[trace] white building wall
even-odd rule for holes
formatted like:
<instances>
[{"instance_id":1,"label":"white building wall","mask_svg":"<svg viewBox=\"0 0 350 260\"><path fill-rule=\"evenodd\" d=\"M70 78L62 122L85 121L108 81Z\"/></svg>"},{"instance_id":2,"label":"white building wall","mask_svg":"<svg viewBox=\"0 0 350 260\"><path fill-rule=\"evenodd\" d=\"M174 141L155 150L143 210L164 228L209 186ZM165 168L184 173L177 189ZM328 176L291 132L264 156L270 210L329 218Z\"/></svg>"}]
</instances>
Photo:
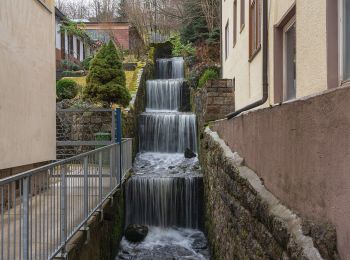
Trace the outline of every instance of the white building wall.
<instances>
[{"instance_id":1,"label":"white building wall","mask_svg":"<svg viewBox=\"0 0 350 260\"><path fill-rule=\"evenodd\" d=\"M56 20L55 22L56 32L55 36L56 42L56 49L59 49L60 51L61 47L61 34L60 30L61 26L60 21Z\"/></svg>"},{"instance_id":2,"label":"white building wall","mask_svg":"<svg viewBox=\"0 0 350 260\"><path fill-rule=\"evenodd\" d=\"M73 46L74 58L77 58L77 40L76 36L73 36Z\"/></svg>"}]
</instances>

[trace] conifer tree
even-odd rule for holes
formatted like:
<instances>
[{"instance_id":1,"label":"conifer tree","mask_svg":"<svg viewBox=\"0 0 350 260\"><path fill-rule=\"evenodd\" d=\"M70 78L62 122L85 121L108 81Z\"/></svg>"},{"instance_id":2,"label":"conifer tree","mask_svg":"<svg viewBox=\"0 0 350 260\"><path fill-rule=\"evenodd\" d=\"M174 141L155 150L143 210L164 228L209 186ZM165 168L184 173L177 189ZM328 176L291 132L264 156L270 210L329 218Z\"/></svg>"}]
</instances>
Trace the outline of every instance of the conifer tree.
<instances>
[{"instance_id":1,"label":"conifer tree","mask_svg":"<svg viewBox=\"0 0 350 260\"><path fill-rule=\"evenodd\" d=\"M103 45L95 57L91 62L90 70L87 79L87 85L84 92L84 96L86 99L90 99L94 101L101 101L111 103L117 103L123 106L127 106L131 99L130 93L126 87L126 79L120 54L111 40L107 45Z\"/></svg>"}]
</instances>

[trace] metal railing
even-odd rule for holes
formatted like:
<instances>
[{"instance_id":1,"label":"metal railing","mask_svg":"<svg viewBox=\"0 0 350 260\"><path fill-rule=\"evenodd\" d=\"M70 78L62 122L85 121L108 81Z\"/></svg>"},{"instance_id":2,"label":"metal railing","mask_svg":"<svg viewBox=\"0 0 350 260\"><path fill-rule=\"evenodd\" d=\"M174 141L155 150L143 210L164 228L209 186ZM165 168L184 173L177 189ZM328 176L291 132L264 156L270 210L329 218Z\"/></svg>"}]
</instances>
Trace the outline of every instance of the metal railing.
<instances>
[{"instance_id":1,"label":"metal railing","mask_svg":"<svg viewBox=\"0 0 350 260\"><path fill-rule=\"evenodd\" d=\"M97 211L101 211L104 203L116 190L124 180L125 176L132 166L132 139L122 140L122 145L114 144L86 153L64 160L60 161L26 172L0 180L0 259L50 259L60 254L65 254L65 247L67 243L79 230L83 230L89 218Z\"/></svg>"}]
</instances>

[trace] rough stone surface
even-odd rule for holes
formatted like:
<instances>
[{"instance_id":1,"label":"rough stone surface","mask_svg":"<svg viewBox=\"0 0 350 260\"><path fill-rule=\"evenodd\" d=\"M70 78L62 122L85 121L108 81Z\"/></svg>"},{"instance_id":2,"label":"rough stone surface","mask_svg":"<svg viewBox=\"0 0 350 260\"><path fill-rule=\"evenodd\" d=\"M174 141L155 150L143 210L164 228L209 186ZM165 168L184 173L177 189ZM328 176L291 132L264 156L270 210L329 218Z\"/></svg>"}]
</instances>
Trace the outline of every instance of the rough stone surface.
<instances>
[{"instance_id":1,"label":"rough stone surface","mask_svg":"<svg viewBox=\"0 0 350 260\"><path fill-rule=\"evenodd\" d=\"M113 200L105 204L103 210L103 219L99 213L97 213L90 218L88 222L88 225L90 233L89 240L86 239L86 235L82 232L78 232L77 235L72 238L66 246L68 257L67 259L84 260L89 259L89 260L112 259L116 256L119 249L119 245L123 235L124 219L124 199L123 190L117 190L113 196Z\"/></svg>"},{"instance_id":2,"label":"rough stone surface","mask_svg":"<svg viewBox=\"0 0 350 260\"><path fill-rule=\"evenodd\" d=\"M184 153L184 157L190 159L191 158L195 158L196 156L196 155L191 149L187 148L186 149Z\"/></svg>"},{"instance_id":3,"label":"rough stone surface","mask_svg":"<svg viewBox=\"0 0 350 260\"><path fill-rule=\"evenodd\" d=\"M148 233L148 227L146 226L135 224L131 224L126 228L125 235L126 239L131 242L136 243L142 242L144 240Z\"/></svg>"},{"instance_id":4,"label":"rough stone surface","mask_svg":"<svg viewBox=\"0 0 350 260\"><path fill-rule=\"evenodd\" d=\"M334 230L323 230L322 245L327 245L324 250L318 250L311 236L318 232L309 230L310 236L304 235L302 227L302 220L287 208L265 188L260 178L251 170L243 165L244 161L237 153L233 153L219 136L206 127L202 137L201 161L204 178L204 186L206 210L206 226L210 245L214 259L318 259L336 259L337 255L334 242Z\"/></svg>"}]
</instances>

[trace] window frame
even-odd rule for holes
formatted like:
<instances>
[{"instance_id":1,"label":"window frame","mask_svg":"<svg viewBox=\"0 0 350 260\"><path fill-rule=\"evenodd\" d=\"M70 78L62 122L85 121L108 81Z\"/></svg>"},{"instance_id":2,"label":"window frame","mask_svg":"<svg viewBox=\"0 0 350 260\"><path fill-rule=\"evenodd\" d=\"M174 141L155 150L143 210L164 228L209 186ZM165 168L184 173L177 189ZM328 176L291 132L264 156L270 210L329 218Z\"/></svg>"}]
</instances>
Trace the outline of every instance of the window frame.
<instances>
[{"instance_id":1,"label":"window frame","mask_svg":"<svg viewBox=\"0 0 350 260\"><path fill-rule=\"evenodd\" d=\"M246 0L241 0L240 3L240 33L242 32L245 26L245 4Z\"/></svg>"},{"instance_id":2,"label":"window frame","mask_svg":"<svg viewBox=\"0 0 350 260\"><path fill-rule=\"evenodd\" d=\"M261 1L259 0L249 0L249 61L252 61L259 51L260 51L261 47L261 23L262 25L261 16ZM253 37L254 34L254 39Z\"/></svg>"},{"instance_id":3,"label":"window frame","mask_svg":"<svg viewBox=\"0 0 350 260\"><path fill-rule=\"evenodd\" d=\"M233 49L236 46L238 33L238 21L237 17L238 12L237 5L237 0L234 0L233 3Z\"/></svg>"},{"instance_id":4,"label":"window frame","mask_svg":"<svg viewBox=\"0 0 350 260\"><path fill-rule=\"evenodd\" d=\"M338 21L339 19L338 26L338 41L339 55L338 64L339 70L338 74L339 78L339 86L350 86L350 78L346 79L344 79L344 53L345 55L344 46L344 33L345 29L344 16L344 1L346 0L342 0L338 1L338 12L339 16Z\"/></svg>"},{"instance_id":5,"label":"window frame","mask_svg":"<svg viewBox=\"0 0 350 260\"><path fill-rule=\"evenodd\" d=\"M283 101L287 101L295 99L297 97L290 98L287 96L288 94L287 72L287 47L286 34L291 30L293 26L296 26L296 16L294 15L283 28ZM295 88L297 87L296 85Z\"/></svg>"},{"instance_id":6,"label":"window frame","mask_svg":"<svg viewBox=\"0 0 350 260\"><path fill-rule=\"evenodd\" d=\"M228 19L226 24L225 27L225 60L227 60L229 55L229 33L230 35L229 30L229 19Z\"/></svg>"}]
</instances>

